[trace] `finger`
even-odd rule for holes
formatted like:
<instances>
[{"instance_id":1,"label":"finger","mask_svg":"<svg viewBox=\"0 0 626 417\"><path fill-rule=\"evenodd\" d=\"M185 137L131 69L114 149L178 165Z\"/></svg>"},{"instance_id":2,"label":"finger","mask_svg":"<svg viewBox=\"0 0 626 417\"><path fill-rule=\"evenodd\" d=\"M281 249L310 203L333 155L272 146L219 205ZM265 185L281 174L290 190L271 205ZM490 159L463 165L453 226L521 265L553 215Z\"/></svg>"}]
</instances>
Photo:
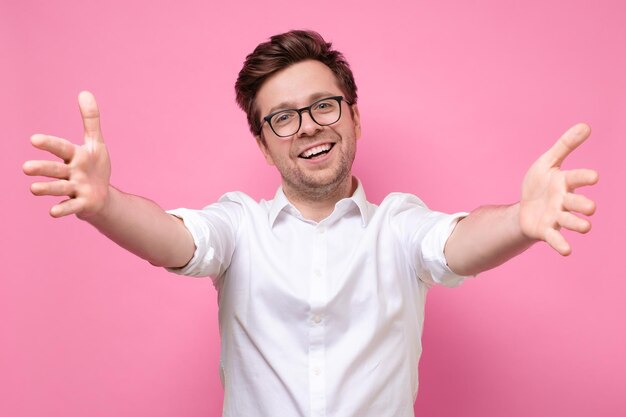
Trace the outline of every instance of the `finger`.
<instances>
[{"instance_id":1,"label":"finger","mask_svg":"<svg viewBox=\"0 0 626 417\"><path fill-rule=\"evenodd\" d=\"M65 200L58 204L54 206L50 209L50 216L57 218L77 213L81 211L82 207L82 202L75 198L70 198L72 199Z\"/></svg>"},{"instance_id":2,"label":"finger","mask_svg":"<svg viewBox=\"0 0 626 417\"><path fill-rule=\"evenodd\" d=\"M31 135L31 143L37 148L51 153L68 163L73 158L75 150L75 145L66 139L60 138L53 136L40 134Z\"/></svg>"},{"instance_id":3,"label":"finger","mask_svg":"<svg viewBox=\"0 0 626 417\"><path fill-rule=\"evenodd\" d=\"M574 170L569 170L565 172L566 178L566 182L569 189L575 189L583 186L587 186L592 185L598 182L599 177L598 173L594 170L588 169L576 169Z\"/></svg>"},{"instance_id":4,"label":"finger","mask_svg":"<svg viewBox=\"0 0 626 417\"><path fill-rule=\"evenodd\" d=\"M78 101L84 127L85 141L87 142L91 140L102 142L103 140L101 133L100 122L100 116L98 107L95 98L92 93L83 90L78 97Z\"/></svg>"},{"instance_id":5,"label":"finger","mask_svg":"<svg viewBox=\"0 0 626 417\"><path fill-rule=\"evenodd\" d=\"M567 193L564 197L563 206L564 210L576 212L589 216L595 212L596 207L595 202L583 195L571 193Z\"/></svg>"},{"instance_id":6,"label":"finger","mask_svg":"<svg viewBox=\"0 0 626 417\"><path fill-rule=\"evenodd\" d=\"M27 161L23 164L22 168L25 174L31 176L43 176L60 179L67 179L69 176L69 168L67 164L54 161L40 161L30 160L32 161Z\"/></svg>"},{"instance_id":7,"label":"finger","mask_svg":"<svg viewBox=\"0 0 626 417\"><path fill-rule=\"evenodd\" d=\"M587 233L591 228L591 224L588 220L580 218L571 213L567 212L563 212L559 214L558 222L561 227L580 233Z\"/></svg>"},{"instance_id":8,"label":"finger","mask_svg":"<svg viewBox=\"0 0 626 417\"><path fill-rule=\"evenodd\" d=\"M588 138L591 132L591 130L589 126L583 123L579 123L566 131L557 141L541 158L552 167L559 167L567 156Z\"/></svg>"},{"instance_id":9,"label":"finger","mask_svg":"<svg viewBox=\"0 0 626 417\"><path fill-rule=\"evenodd\" d=\"M30 189L33 194L39 196L45 195L58 196L68 196L72 197L74 193L74 188L72 184L68 181L64 180L57 180L59 181L43 182L36 182L31 185Z\"/></svg>"},{"instance_id":10,"label":"finger","mask_svg":"<svg viewBox=\"0 0 626 417\"><path fill-rule=\"evenodd\" d=\"M569 255L571 252L571 248L561 233L557 230L549 228L545 235L545 241L554 249L562 255L565 256Z\"/></svg>"}]
</instances>

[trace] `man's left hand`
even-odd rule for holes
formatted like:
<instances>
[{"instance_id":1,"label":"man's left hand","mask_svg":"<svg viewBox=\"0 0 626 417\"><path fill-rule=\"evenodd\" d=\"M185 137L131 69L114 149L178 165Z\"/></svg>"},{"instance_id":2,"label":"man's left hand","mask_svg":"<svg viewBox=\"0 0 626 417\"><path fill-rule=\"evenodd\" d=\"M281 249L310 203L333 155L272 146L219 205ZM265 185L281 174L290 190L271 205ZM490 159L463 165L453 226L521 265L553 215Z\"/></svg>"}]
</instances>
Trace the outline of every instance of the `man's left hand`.
<instances>
[{"instance_id":1,"label":"man's left hand","mask_svg":"<svg viewBox=\"0 0 626 417\"><path fill-rule=\"evenodd\" d=\"M596 207L595 202L585 196L574 193L577 188L595 184L598 180L598 173L590 169L561 170L561 166L566 157L589 137L591 131L589 126L581 123L574 126L564 133L559 140L530 167L524 179L520 204L520 226L524 234L529 238L545 241L558 252L565 256L571 254L571 247L560 231L563 228L581 233L586 233L590 230L591 224L588 220L579 217L573 213L580 213L588 216L594 214Z\"/></svg>"}]
</instances>

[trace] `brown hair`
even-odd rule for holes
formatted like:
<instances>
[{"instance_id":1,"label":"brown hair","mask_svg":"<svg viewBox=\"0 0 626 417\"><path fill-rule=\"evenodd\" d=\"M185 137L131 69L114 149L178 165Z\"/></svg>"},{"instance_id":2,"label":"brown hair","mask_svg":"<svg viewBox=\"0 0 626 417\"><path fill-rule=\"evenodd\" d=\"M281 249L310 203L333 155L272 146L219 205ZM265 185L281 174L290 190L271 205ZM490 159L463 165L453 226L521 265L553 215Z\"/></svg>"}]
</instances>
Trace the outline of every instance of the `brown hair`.
<instances>
[{"instance_id":1,"label":"brown hair","mask_svg":"<svg viewBox=\"0 0 626 417\"><path fill-rule=\"evenodd\" d=\"M256 94L265 80L273 74L293 64L310 59L319 61L328 66L335 75L348 103L355 104L357 100L357 89L352 72L342 53L332 49L332 44L324 40L321 35L316 32L308 30L293 30L288 32L272 36L269 41L259 44L252 53L248 55L238 76L235 86L236 100L240 108L246 112L248 122L250 130L254 136L260 135L263 142L264 140L261 134L262 123L260 119L259 111L255 105Z\"/></svg>"}]
</instances>

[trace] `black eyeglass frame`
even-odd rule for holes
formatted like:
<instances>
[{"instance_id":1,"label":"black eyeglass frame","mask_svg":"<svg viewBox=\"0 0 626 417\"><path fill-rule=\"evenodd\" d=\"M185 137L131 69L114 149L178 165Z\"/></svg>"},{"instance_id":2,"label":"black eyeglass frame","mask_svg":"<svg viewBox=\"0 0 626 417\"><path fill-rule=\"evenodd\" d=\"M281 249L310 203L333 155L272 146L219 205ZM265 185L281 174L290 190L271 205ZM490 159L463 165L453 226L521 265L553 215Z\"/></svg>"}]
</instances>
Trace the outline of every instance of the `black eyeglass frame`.
<instances>
[{"instance_id":1,"label":"black eyeglass frame","mask_svg":"<svg viewBox=\"0 0 626 417\"><path fill-rule=\"evenodd\" d=\"M329 97L325 97L315 101L311 105L297 109L284 109L271 113L263 118L264 123L267 122L273 132L277 137L286 138L294 135L298 133L302 124L302 113L307 110L312 120L317 124L321 126L328 126L337 123L341 119L342 113L342 108L341 104L343 100L348 105L352 105L342 96L331 96ZM271 122L271 118L276 115L285 112L289 112L294 111L298 113L299 119L298 127L294 133L287 135L279 135L275 130ZM311 110L315 105L323 101L332 100L330 99L337 101L339 106L339 116L334 122L325 124L319 123L315 118ZM263 129L263 123L259 129Z\"/></svg>"}]
</instances>

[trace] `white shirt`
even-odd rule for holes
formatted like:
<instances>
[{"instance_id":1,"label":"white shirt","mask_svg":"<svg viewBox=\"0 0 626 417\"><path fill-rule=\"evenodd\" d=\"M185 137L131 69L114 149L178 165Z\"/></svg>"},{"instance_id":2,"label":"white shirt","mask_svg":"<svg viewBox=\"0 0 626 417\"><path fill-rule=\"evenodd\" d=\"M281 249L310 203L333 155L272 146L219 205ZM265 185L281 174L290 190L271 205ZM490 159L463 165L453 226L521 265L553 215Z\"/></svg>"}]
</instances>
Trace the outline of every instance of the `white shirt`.
<instances>
[{"instance_id":1,"label":"white shirt","mask_svg":"<svg viewBox=\"0 0 626 417\"><path fill-rule=\"evenodd\" d=\"M431 211L415 195L392 193L378 206L368 203L360 182L353 196L338 202L330 216L318 223L304 219L279 188L274 200L257 202L242 192L228 193L216 203L201 210L178 209L169 212L183 219L194 238L196 250L189 264L173 272L194 276L211 276L218 291L222 382L225 391L223 415L227 417L290 417L294 416L359 417L411 417L418 386L417 364L420 356L424 306L427 290L434 282L454 287L464 279L447 268L443 253L445 243L456 221L466 213L451 215Z\"/></svg>"}]
</instances>

